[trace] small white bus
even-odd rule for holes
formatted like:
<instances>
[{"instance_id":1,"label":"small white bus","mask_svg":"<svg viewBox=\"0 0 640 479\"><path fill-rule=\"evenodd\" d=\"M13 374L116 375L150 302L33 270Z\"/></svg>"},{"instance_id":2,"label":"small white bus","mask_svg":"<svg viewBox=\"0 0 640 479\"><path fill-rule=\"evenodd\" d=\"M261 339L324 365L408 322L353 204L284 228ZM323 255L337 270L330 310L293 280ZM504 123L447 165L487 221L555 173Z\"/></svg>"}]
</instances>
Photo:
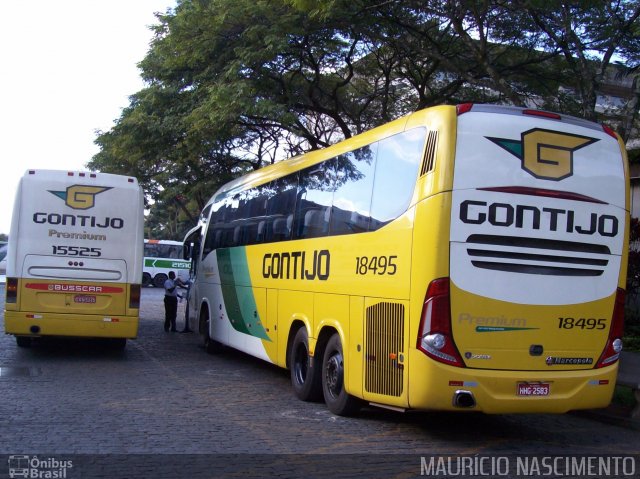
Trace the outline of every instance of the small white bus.
<instances>
[{"instance_id":1,"label":"small white bus","mask_svg":"<svg viewBox=\"0 0 640 479\"><path fill-rule=\"evenodd\" d=\"M30 346L32 337L57 336L113 338L115 346L124 347L127 339L137 337L143 260L143 194L136 178L104 173L46 170L28 170L20 180L15 199L8 250L5 313L5 332L16 336L18 346Z\"/></svg>"}]
</instances>

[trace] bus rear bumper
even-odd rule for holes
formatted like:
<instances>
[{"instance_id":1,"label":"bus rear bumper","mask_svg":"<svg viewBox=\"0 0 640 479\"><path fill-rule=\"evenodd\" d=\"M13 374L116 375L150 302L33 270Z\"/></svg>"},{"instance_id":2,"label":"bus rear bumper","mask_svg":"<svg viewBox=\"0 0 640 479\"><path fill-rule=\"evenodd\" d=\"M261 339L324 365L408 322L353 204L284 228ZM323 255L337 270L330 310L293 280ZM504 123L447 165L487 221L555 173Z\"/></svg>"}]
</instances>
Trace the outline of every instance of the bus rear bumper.
<instances>
[{"instance_id":1,"label":"bus rear bumper","mask_svg":"<svg viewBox=\"0 0 640 479\"><path fill-rule=\"evenodd\" d=\"M34 313L5 311L5 333L20 336L29 336L33 337L46 336L86 337L105 338L122 338L133 339L137 337L138 327L138 316L73 315L69 314Z\"/></svg>"},{"instance_id":2,"label":"bus rear bumper","mask_svg":"<svg viewBox=\"0 0 640 479\"><path fill-rule=\"evenodd\" d=\"M525 413L564 413L571 410L605 408L610 404L615 386L618 364L599 369L552 371L499 371L437 366L438 373L431 375L428 381L411 378L419 384L410 384L409 395L410 407L416 409L430 409L464 411L476 411L492 414Z\"/></svg>"}]
</instances>

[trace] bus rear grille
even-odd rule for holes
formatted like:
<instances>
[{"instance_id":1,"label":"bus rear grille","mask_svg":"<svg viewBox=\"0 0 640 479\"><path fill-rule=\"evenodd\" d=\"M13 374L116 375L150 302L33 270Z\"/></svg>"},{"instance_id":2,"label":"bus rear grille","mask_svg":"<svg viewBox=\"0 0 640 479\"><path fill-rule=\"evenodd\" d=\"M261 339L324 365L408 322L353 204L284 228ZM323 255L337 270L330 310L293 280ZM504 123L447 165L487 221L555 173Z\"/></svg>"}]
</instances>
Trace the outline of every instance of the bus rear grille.
<instances>
[{"instance_id":1,"label":"bus rear grille","mask_svg":"<svg viewBox=\"0 0 640 479\"><path fill-rule=\"evenodd\" d=\"M433 170L435 162L435 158L436 154L438 133L437 131L429 131L427 138L427 141L424 158L421 169L420 176L422 176L429 172Z\"/></svg>"},{"instance_id":2,"label":"bus rear grille","mask_svg":"<svg viewBox=\"0 0 640 479\"><path fill-rule=\"evenodd\" d=\"M609 247L603 245L555 240L493 235L471 235L467 240L467 253L471 260L472 265L478 268L516 273L557 276L599 276L603 274L608 264Z\"/></svg>"},{"instance_id":3,"label":"bus rear grille","mask_svg":"<svg viewBox=\"0 0 640 479\"><path fill-rule=\"evenodd\" d=\"M401 396L403 389L403 377L404 367L403 363L404 321L405 309L404 305L395 303L382 302L367 308L366 313L365 372L365 388L368 392L392 396Z\"/></svg>"}]
</instances>

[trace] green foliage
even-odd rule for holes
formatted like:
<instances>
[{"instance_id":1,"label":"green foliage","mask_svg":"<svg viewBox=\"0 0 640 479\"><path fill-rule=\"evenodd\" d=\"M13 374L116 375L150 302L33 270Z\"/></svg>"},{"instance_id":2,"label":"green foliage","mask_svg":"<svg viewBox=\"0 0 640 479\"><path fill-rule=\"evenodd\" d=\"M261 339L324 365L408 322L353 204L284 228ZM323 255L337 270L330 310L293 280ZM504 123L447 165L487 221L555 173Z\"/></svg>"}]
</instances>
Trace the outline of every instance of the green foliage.
<instances>
[{"instance_id":1,"label":"green foliage","mask_svg":"<svg viewBox=\"0 0 640 479\"><path fill-rule=\"evenodd\" d=\"M152 206L148 220L151 228L164 228L177 235L182 221L191 222L213 192L225 182L245 172L289 156L325 146L391 120L416 109L444 103L495 102L536 106L596 119L595 93L610 70L612 58L621 58L628 62L628 74L637 76L640 6L631 0L570 2L532 0L447 2L439 0L413 0L370 2L357 0L178 0L175 10L159 15L151 48L139 65L147 87L131 96L131 102L110 132L98 132L99 153L89 162L88 168L137 176ZM633 103L616 120L625 135L629 133L638 108ZM186 199L176 204L175 197Z\"/></svg>"}]
</instances>

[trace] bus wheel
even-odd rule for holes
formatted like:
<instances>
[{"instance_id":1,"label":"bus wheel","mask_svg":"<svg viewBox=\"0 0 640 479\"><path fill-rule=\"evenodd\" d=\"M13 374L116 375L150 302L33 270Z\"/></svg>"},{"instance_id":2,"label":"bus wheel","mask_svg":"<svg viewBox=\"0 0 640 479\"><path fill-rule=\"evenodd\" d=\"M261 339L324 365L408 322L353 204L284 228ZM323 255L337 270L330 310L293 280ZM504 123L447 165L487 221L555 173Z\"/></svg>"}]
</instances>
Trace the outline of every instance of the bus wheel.
<instances>
[{"instance_id":1,"label":"bus wheel","mask_svg":"<svg viewBox=\"0 0 640 479\"><path fill-rule=\"evenodd\" d=\"M154 286L159 288L163 288L165 281L169 278L163 273L159 273L154 277L153 282Z\"/></svg>"},{"instance_id":2,"label":"bus wheel","mask_svg":"<svg viewBox=\"0 0 640 479\"><path fill-rule=\"evenodd\" d=\"M209 324L208 311L205 309L203 309L200 315L200 321L201 327L200 329L202 332L204 340L204 347L205 351L209 354L216 354L221 352L223 348L221 343L212 339L209 334Z\"/></svg>"},{"instance_id":3,"label":"bus wheel","mask_svg":"<svg viewBox=\"0 0 640 479\"><path fill-rule=\"evenodd\" d=\"M30 337L22 336L16 336L16 342L18 347L26 348L31 346L32 344L32 340Z\"/></svg>"},{"instance_id":4,"label":"bus wheel","mask_svg":"<svg viewBox=\"0 0 640 479\"><path fill-rule=\"evenodd\" d=\"M348 416L357 412L361 405L361 401L357 398L347 393L344 386L344 365L343 352L339 334L335 333L329 340L325 350L322 367L322 386L324 398L328 408L333 413L340 416Z\"/></svg>"},{"instance_id":5,"label":"bus wheel","mask_svg":"<svg viewBox=\"0 0 640 479\"><path fill-rule=\"evenodd\" d=\"M299 399L305 401L311 401L320 400L322 388L321 377L321 366L315 358L309 355L308 335L306 327L302 326L297 332L291 345L290 356L290 366L291 380L294 392Z\"/></svg>"},{"instance_id":6,"label":"bus wheel","mask_svg":"<svg viewBox=\"0 0 640 479\"><path fill-rule=\"evenodd\" d=\"M152 281L151 275L148 273L143 273L142 282L142 286L150 286Z\"/></svg>"}]
</instances>

